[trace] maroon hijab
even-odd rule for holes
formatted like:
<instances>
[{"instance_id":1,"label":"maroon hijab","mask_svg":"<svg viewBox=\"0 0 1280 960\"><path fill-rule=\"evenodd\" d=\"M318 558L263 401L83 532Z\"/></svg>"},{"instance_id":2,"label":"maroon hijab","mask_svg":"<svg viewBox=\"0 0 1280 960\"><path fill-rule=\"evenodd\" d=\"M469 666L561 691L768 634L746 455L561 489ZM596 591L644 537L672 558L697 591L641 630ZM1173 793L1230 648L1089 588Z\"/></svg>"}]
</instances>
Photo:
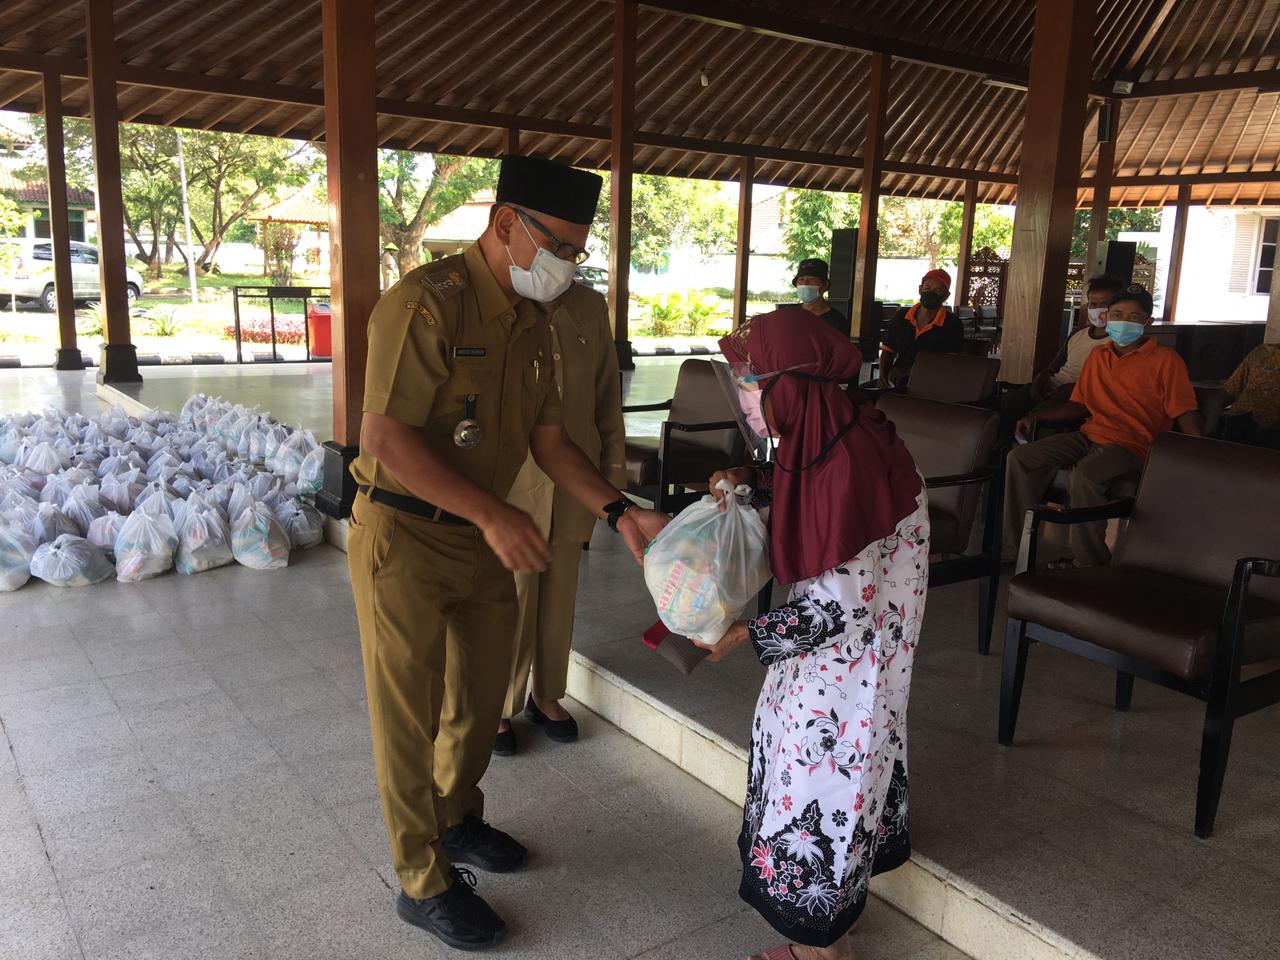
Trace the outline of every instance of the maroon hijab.
<instances>
[{"instance_id":1,"label":"maroon hijab","mask_svg":"<svg viewBox=\"0 0 1280 960\"><path fill-rule=\"evenodd\" d=\"M863 358L857 348L828 324L800 307L787 307L754 318L719 343L727 361L750 363L753 373L765 374L800 366L805 376L823 378L822 383L787 374L763 381L779 440L773 483L770 548L773 573L780 583L793 583L814 577L858 555L869 544L892 534L900 521L914 511L921 484L912 459L885 416L868 403L855 403L839 384L859 377ZM834 444L818 462L808 467L829 444ZM841 435L842 429L856 419L854 427Z\"/></svg>"}]
</instances>

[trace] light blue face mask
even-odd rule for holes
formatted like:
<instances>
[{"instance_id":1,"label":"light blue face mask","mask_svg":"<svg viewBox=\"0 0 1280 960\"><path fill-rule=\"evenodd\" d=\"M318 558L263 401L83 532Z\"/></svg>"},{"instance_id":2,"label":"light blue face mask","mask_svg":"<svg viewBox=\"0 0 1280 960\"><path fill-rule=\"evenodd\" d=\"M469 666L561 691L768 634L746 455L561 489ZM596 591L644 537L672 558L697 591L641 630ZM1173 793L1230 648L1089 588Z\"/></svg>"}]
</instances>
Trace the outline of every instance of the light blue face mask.
<instances>
[{"instance_id":1,"label":"light blue face mask","mask_svg":"<svg viewBox=\"0 0 1280 960\"><path fill-rule=\"evenodd\" d=\"M1145 334L1145 325L1140 323L1125 321L1108 321L1106 326L1107 334L1115 344L1122 347L1127 346L1135 342Z\"/></svg>"},{"instance_id":2,"label":"light blue face mask","mask_svg":"<svg viewBox=\"0 0 1280 960\"><path fill-rule=\"evenodd\" d=\"M803 284L796 286L797 295L800 301L805 304L816 302L821 296L821 289L819 285L815 284Z\"/></svg>"}]
</instances>

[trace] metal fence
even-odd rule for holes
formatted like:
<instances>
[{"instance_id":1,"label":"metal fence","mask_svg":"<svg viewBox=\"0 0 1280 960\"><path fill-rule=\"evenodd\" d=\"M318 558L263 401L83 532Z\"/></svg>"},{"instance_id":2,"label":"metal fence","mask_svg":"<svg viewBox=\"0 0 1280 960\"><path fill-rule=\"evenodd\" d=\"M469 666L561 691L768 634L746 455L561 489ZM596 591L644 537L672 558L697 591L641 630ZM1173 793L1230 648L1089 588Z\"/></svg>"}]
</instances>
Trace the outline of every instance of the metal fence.
<instances>
[{"instance_id":1,"label":"metal fence","mask_svg":"<svg viewBox=\"0 0 1280 960\"><path fill-rule=\"evenodd\" d=\"M264 356L265 351L253 351L254 362L307 362L331 359L331 353L313 353L312 304L324 302L327 306L329 287L315 287L255 285L233 286L234 332L237 363L244 363L245 343L270 343L270 353ZM280 344L295 344L299 328L305 355L291 360L280 355ZM277 310L277 304L289 304L301 302L300 320L292 309ZM266 306L265 315L260 308L264 300ZM330 340L332 330L324 340Z\"/></svg>"}]
</instances>

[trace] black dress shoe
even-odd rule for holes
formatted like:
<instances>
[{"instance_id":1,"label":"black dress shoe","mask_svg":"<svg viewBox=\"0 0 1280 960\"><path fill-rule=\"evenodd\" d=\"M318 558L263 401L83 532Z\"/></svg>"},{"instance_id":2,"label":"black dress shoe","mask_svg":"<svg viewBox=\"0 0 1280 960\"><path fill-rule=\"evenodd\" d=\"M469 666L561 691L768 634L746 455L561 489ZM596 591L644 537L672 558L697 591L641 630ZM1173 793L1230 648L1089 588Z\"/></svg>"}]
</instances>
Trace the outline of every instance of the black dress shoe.
<instances>
[{"instance_id":1,"label":"black dress shoe","mask_svg":"<svg viewBox=\"0 0 1280 960\"><path fill-rule=\"evenodd\" d=\"M508 757L516 755L518 751L518 747L514 730L509 728L508 730L500 732L496 735L492 753L497 756Z\"/></svg>"},{"instance_id":2,"label":"black dress shoe","mask_svg":"<svg viewBox=\"0 0 1280 960\"><path fill-rule=\"evenodd\" d=\"M462 823L447 829L442 838L442 850L451 862L468 864L490 872L502 873L516 871L528 862L528 851L511 836L490 826L479 817L473 814L467 816Z\"/></svg>"},{"instance_id":3,"label":"black dress shoe","mask_svg":"<svg viewBox=\"0 0 1280 960\"><path fill-rule=\"evenodd\" d=\"M435 897L420 900L411 898L401 891L396 902L397 914L404 920L433 934L448 946L465 951L481 950L498 944L508 931L506 925L479 895L474 892L476 880L470 870L451 869L453 882L449 889Z\"/></svg>"},{"instance_id":4,"label":"black dress shoe","mask_svg":"<svg viewBox=\"0 0 1280 960\"><path fill-rule=\"evenodd\" d=\"M578 740L578 726L575 720L571 717L564 720L552 720L541 712L530 695L526 705L525 715L528 720L536 725L543 726L548 737L554 741L562 743L569 743Z\"/></svg>"}]
</instances>

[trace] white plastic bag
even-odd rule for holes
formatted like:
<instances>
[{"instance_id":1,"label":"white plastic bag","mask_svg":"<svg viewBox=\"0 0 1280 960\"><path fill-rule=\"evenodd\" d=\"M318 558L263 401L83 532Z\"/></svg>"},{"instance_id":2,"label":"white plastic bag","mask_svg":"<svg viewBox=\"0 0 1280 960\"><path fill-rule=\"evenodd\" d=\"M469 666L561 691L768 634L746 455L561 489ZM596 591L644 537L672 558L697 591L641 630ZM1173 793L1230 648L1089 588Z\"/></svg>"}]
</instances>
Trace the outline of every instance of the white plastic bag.
<instances>
[{"instance_id":1,"label":"white plastic bag","mask_svg":"<svg viewBox=\"0 0 1280 960\"><path fill-rule=\"evenodd\" d=\"M237 562L252 569L264 570L284 568L288 565L290 548L288 536L281 527L273 512L266 504L254 502L234 519L232 525L232 551Z\"/></svg>"},{"instance_id":2,"label":"white plastic bag","mask_svg":"<svg viewBox=\"0 0 1280 960\"><path fill-rule=\"evenodd\" d=\"M307 454L300 466L297 483L299 492L305 495L314 495L322 489L323 483L324 447L316 447Z\"/></svg>"},{"instance_id":3,"label":"white plastic bag","mask_svg":"<svg viewBox=\"0 0 1280 960\"><path fill-rule=\"evenodd\" d=\"M171 517L162 499L154 497L128 517L121 526L114 548L117 580L121 582L136 582L162 574L172 567L178 539Z\"/></svg>"},{"instance_id":4,"label":"white plastic bag","mask_svg":"<svg viewBox=\"0 0 1280 960\"><path fill-rule=\"evenodd\" d=\"M77 527L81 536L86 536L93 521L106 513L106 508L101 504L98 485L82 484L72 489L63 508L65 514Z\"/></svg>"},{"instance_id":5,"label":"white plastic bag","mask_svg":"<svg viewBox=\"0 0 1280 960\"><path fill-rule=\"evenodd\" d=\"M323 517L315 507L296 499L282 499L276 509L276 516L289 538L292 547L296 549L305 549L321 543L324 538Z\"/></svg>"},{"instance_id":6,"label":"white plastic bag","mask_svg":"<svg viewBox=\"0 0 1280 960\"><path fill-rule=\"evenodd\" d=\"M51 503L42 503L38 506L36 514L27 527L27 532L37 539L41 544L51 543L63 535L79 536L79 531L75 523L67 517L64 513Z\"/></svg>"},{"instance_id":7,"label":"white plastic bag","mask_svg":"<svg viewBox=\"0 0 1280 960\"><path fill-rule=\"evenodd\" d=\"M44 487L40 492L39 499L41 503L51 503L59 509L63 509L74 487L72 480L64 475L55 473L48 478Z\"/></svg>"},{"instance_id":8,"label":"white plastic bag","mask_svg":"<svg viewBox=\"0 0 1280 960\"><path fill-rule=\"evenodd\" d=\"M298 429L293 432L287 440L280 444L275 457L275 472L289 482L297 482L303 460L317 445L313 435L309 431Z\"/></svg>"},{"instance_id":9,"label":"white plastic bag","mask_svg":"<svg viewBox=\"0 0 1280 960\"><path fill-rule=\"evenodd\" d=\"M114 562L114 546L126 517L116 511L108 511L96 518L90 523L86 536L88 541L100 549Z\"/></svg>"},{"instance_id":10,"label":"white plastic bag","mask_svg":"<svg viewBox=\"0 0 1280 960\"><path fill-rule=\"evenodd\" d=\"M49 443L38 443L29 449L25 454L22 465L39 474L47 475L56 473L62 469L65 465L59 453Z\"/></svg>"},{"instance_id":11,"label":"white plastic bag","mask_svg":"<svg viewBox=\"0 0 1280 960\"><path fill-rule=\"evenodd\" d=\"M770 578L767 529L755 509L739 501L744 487L736 495L728 483L722 480L718 488L729 493L727 510L722 511L711 495L683 510L649 545L644 560L645 578L663 624L674 633L709 644L716 643Z\"/></svg>"},{"instance_id":12,"label":"white plastic bag","mask_svg":"<svg viewBox=\"0 0 1280 960\"><path fill-rule=\"evenodd\" d=\"M102 551L85 539L77 536L63 535L51 544L42 544L35 552L31 560L30 569L32 575L55 586L86 586L111 578L113 571L112 564L107 560Z\"/></svg>"},{"instance_id":13,"label":"white plastic bag","mask_svg":"<svg viewBox=\"0 0 1280 960\"><path fill-rule=\"evenodd\" d=\"M178 547L174 561L175 568L179 574L191 575L231 563L234 559L231 543L231 534L228 524L216 508L206 504L194 495L178 529Z\"/></svg>"},{"instance_id":14,"label":"white plastic bag","mask_svg":"<svg viewBox=\"0 0 1280 960\"><path fill-rule=\"evenodd\" d=\"M0 523L0 592L10 592L23 586L30 578L30 562L39 545L37 541L25 531L14 525Z\"/></svg>"},{"instance_id":15,"label":"white plastic bag","mask_svg":"<svg viewBox=\"0 0 1280 960\"><path fill-rule=\"evenodd\" d=\"M135 468L120 474L109 474L103 477L100 487L100 497L105 504L122 514L127 515L133 512L138 497L144 487L139 481L140 472Z\"/></svg>"}]
</instances>

